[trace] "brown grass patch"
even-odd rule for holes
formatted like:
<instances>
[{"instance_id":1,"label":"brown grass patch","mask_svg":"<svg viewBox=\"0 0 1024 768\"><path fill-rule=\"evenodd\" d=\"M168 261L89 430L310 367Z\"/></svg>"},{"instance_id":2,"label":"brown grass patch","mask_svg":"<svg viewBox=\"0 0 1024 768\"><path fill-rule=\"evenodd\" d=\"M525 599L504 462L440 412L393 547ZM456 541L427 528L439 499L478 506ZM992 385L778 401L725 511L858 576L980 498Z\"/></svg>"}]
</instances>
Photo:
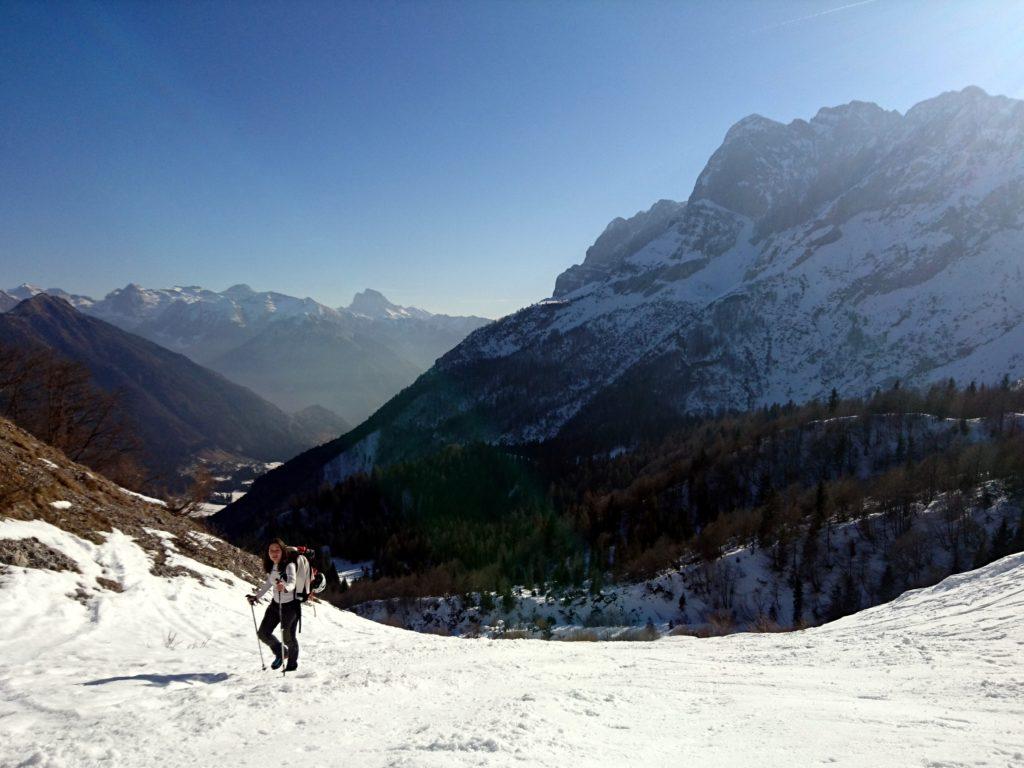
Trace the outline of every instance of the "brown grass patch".
<instances>
[{"instance_id":1,"label":"brown grass patch","mask_svg":"<svg viewBox=\"0 0 1024 768\"><path fill-rule=\"evenodd\" d=\"M100 587L119 593L124 591L123 585L119 582L115 580L102 577L97 577L96 580Z\"/></svg>"}]
</instances>

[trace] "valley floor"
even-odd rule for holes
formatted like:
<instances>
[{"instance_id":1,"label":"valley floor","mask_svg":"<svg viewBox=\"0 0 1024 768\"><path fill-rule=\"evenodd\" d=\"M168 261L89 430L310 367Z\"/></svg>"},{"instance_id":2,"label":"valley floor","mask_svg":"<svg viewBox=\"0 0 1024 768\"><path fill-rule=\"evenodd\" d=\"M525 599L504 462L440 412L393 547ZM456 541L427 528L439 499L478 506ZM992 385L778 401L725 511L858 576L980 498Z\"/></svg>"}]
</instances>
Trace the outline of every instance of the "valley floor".
<instances>
[{"instance_id":1,"label":"valley floor","mask_svg":"<svg viewBox=\"0 0 1024 768\"><path fill-rule=\"evenodd\" d=\"M646 643L586 643L444 638L391 628L325 607L304 613L300 672L287 676L261 669L243 583L228 574L189 562L206 580L157 578L148 571L148 556L125 536L114 533L102 545L91 544L41 522L0 521L0 540L33 536L77 562L81 573L8 567L0 576L0 730L0 766L259 766L301 763L356 766L744 766L1024 766L1024 555L1017 555L820 628L785 634L747 634L709 639L674 637ZM95 587L98 575L120 582L122 593Z\"/></svg>"}]
</instances>

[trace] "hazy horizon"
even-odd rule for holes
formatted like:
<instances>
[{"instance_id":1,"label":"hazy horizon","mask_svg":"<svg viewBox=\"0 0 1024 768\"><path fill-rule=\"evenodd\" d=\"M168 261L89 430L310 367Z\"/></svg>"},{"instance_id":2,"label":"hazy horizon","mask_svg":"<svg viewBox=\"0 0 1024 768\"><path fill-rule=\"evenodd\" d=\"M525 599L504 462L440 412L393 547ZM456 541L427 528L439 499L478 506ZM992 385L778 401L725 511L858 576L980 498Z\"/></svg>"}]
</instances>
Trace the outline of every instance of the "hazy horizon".
<instances>
[{"instance_id":1,"label":"hazy horizon","mask_svg":"<svg viewBox=\"0 0 1024 768\"><path fill-rule=\"evenodd\" d=\"M200 288L219 293L241 284L247 285L256 293L272 292L279 293L302 299L312 299L323 305L337 309L349 307L357 294L370 290L379 292L391 303L407 307L426 310L436 314L451 314L412 304L402 304L394 299L386 292L369 285L357 290L346 300L334 303L323 300L317 296L308 294L289 294L272 287L255 286L244 282L221 286L202 285L197 283L178 283L171 285L145 285L136 280L129 280L125 283L96 293L91 293L62 285L44 285L28 280L23 280L18 283L0 285L0 291L8 292L26 285L44 291L59 289L73 295L85 296L94 300L101 300L114 291L122 289L134 283L148 290L165 290L177 288ZM497 317L484 317L493 320Z\"/></svg>"},{"instance_id":2,"label":"hazy horizon","mask_svg":"<svg viewBox=\"0 0 1024 768\"><path fill-rule=\"evenodd\" d=\"M148 287L198 285L218 291L240 282L341 307L369 286L395 303L441 313L497 318L550 295L557 274L579 261L610 220L644 210L661 198L683 200L730 125L754 112L785 123L858 98L903 112L916 102L971 85L1019 99L1024 93L1024 74L1004 62L1022 60L1024 7L1011 3L867 2L732 3L717 5L594 3L432 3L187 5L0 3L7 76L0 84L5 161L0 167L0 285L8 289L24 282L99 297L132 281Z\"/></svg>"}]
</instances>

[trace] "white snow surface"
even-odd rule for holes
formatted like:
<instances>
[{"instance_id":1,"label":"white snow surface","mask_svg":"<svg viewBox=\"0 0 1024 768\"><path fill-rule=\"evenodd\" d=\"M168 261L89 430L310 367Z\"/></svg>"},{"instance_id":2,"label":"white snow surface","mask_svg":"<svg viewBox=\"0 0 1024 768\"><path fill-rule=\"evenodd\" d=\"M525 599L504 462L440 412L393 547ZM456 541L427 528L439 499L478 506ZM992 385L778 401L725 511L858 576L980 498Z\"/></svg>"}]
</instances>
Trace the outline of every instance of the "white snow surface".
<instances>
[{"instance_id":1,"label":"white snow surface","mask_svg":"<svg viewBox=\"0 0 1024 768\"><path fill-rule=\"evenodd\" d=\"M374 561L370 560L357 562L341 558L332 558L332 562L338 574L339 580L347 580L350 584L362 578L364 574L364 569L372 569L374 565Z\"/></svg>"},{"instance_id":2,"label":"white snow surface","mask_svg":"<svg viewBox=\"0 0 1024 768\"><path fill-rule=\"evenodd\" d=\"M386 766L675 766L684 763L718 766L799 766L827 763L849 766L1023 765L1024 756L1024 553L820 628L795 633L738 635L704 640L680 636L647 643L551 643L521 640L469 640L417 634L373 623L326 607L304 615L301 670L287 677L260 668L251 618L242 597L247 585L228 574L189 561L206 580L157 578L149 573L149 556L128 537L116 531L98 546L42 522L1 521L0 539L34 537L77 561L82 574L7 567L0 578L0 652L6 662L0 670L0 766L260 766L313 760L321 765ZM119 579L123 593L98 588L96 575ZM66 596L80 588L82 602Z\"/></svg>"},{"instance_id":3,"label":"white snow surface","mask_svg":"<svg viewBox=\"0 0 1024 768\"><path fill-rule=\"evenodd\" d=\"M134 497L148 503L159 506L166 507L167 503L162 500L144 495L140 493L123 488L119 489L127 495Z\"/></svg>"}]
</instances>

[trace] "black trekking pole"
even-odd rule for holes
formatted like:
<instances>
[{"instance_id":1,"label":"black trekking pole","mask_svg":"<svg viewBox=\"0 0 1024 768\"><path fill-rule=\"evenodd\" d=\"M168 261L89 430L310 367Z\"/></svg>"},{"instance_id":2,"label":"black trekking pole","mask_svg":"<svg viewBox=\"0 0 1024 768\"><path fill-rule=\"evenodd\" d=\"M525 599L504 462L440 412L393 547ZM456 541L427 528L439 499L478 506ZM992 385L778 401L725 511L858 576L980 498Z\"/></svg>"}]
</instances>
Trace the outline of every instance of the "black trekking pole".
<instances>
[{"instance_id":1,"label":"black trekking pole","mask_svg":"<svg viewBox=\"0 0 1024 768\"><path fill-rule=\"evenodd\" d=\"M283 620L283 611L281 599L282 594L282 590L276 590L279 609L279 622L282 638L281 642L282 654L282 658L286 647L284 641L285 634ZM282 666L282 676L286 676L287 661ZM276 586L279 586L281 582L279 579Z\"/></svg>"},{"instance_id":2,"label":"black trekking pole","mask_svg":"<svg viewBox=\"0 0 1024 768\"><path fill-rule=\"evenodd\" d=\"M250 606L254 624L254 629L256 632L257 642L261 663L262 670L265 671L266 667L262 652L262 644L259 639L258 628L256 621L254 609L254 602L250 602Z\"/></svg>"}]
</instances>

